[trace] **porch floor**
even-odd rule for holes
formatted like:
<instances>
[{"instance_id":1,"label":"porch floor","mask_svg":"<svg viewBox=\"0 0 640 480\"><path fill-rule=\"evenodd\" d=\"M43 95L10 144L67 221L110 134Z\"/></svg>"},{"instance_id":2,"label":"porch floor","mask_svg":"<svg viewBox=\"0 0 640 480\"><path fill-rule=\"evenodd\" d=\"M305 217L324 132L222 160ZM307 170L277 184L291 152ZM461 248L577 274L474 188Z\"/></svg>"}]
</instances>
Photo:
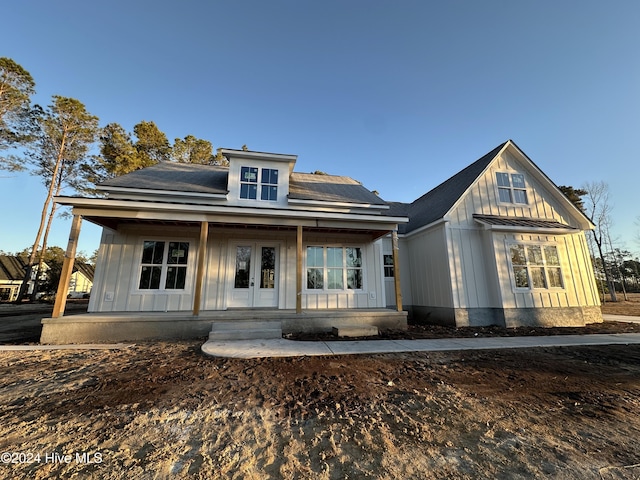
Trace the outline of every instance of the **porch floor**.
<instances>
[{"instance_id":1,"label":"porch floor","mask_svg":"<svg viewBox=\"0 0 640 480\"><path fill-rule=\"evenodd\" d=\"M230 322L280 321L283 334L297 332L318 332L331 331L332 327L371 325L384 328L407 329L407 313L384 308L377 309L328 310L305 310L299 314L294 310L262 309L231 309L223 311L201 311L199 316L194 316L191 311L173 312L98 312L55 318L43 318L42 322L43 326L41 343L48 344L87 343L154 340L190 339L208 336L214 322Z\"/></svg>"}]
</instances>

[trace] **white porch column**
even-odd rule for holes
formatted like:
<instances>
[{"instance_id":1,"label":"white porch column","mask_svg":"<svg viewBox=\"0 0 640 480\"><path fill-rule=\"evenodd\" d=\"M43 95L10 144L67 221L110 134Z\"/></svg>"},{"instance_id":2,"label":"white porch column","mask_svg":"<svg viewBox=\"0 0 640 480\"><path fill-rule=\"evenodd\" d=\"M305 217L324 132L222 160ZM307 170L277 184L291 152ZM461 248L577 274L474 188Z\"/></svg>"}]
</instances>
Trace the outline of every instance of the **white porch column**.
<instances>
[{"instance_id":1,"label":"white porch column","mask_svg":"<svg viewBox=\"0 0 640 480\"><path fill-rule=\"evenodd\" d=\"M208 233L209 225L207 221L203 221L201 224L196 274L196 279L194 295L193 312L193 316L198 316L200 312L202 293L203 278L204 274L208 237Z\"/></svg>"},{"instance_id":2,"label":"white porch column","mask_svg":"<svg viewBox=\"0 0 640 480\"><path fill-rule=\"evenodd\" d=\"M402 303L402 299L400 279L400 273L399 250L398 241L397 230L392 231L392 251L393 257L394 279L395 296L396 302L397 311L399 312L403 311Z\"/></svg>"},{"instance_id":3,"label":"white porch column","mask_svg":"<svg viewBox=\"0 0 640 480\"><path fill-rule=\"evenodd\" d=\"M82 217L74 214L67 249L65 253L63 264L53 310L52 314L52 318L57 318L63 316L66 304L66 301L75 258L77 245L81 227Z\"/></svg>"}]
</instances>

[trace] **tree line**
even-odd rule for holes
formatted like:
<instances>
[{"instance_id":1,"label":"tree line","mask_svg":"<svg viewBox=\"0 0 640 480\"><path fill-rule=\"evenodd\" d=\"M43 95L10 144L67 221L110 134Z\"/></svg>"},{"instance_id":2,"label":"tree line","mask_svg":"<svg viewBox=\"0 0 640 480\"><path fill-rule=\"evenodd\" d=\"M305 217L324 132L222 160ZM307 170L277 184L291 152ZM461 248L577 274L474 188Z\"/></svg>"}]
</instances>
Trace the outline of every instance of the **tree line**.
<instances>
[{"instance_id":1,"label":"tree line","mask_svg":"<svg viewBox=\"0 0 640 480\"><path fill-rule=\"evenodd\" d=\"M47 240L57 208L54 198L67 188L79 193L95 193L95 186L105 180L162 162L193 163L211 165L226 165L227 161L218 150L215 154L211 142L188 135L183 138L175 138L173 145L153 121L141 121L129 132L116 122L100 127L98 117L89 113L83 103L73 98L54 95L46 108L31 102L36 84L30 73L11 58L0 57L0 169L11 171L24 171L41 178L47 193L42 206L39 226L27 259L27 269L18 302L23 300L27 283L34 269L40 269L48 251ZM94 154L96 143L99 154ZM38 292L34 289L32 297Z\"/></svg>"}]
</instances>

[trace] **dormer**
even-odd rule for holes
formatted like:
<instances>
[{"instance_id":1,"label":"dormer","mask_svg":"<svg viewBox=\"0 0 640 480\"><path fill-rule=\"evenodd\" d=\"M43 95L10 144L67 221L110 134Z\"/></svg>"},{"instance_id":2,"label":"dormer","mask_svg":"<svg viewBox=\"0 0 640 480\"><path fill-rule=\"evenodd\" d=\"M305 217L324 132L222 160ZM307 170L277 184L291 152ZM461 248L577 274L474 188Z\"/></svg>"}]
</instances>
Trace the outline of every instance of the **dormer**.
<instances>
[{"instance_id":1,"label":"dormer","mask_svg":"<svg viewBox=\"0 0 640 480\"><path fill-rule=\"evenodd\" d=\"M287 196L289 192L289 179L297 159L297 155L280 154L240 150L222 149L221 153L229 160L228 191L228 203L233 205L263 208L287 207Z\"/></svg>"}]
</instances>

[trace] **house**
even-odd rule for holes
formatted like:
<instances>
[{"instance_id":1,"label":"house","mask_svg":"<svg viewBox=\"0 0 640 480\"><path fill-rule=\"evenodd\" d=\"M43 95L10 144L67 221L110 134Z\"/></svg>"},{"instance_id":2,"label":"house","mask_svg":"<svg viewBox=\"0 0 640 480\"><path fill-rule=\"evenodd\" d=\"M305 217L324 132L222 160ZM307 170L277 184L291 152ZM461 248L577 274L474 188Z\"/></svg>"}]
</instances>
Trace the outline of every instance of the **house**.
<instances>
[{"instance_id":1,"label":"house","mask_svg":"<svg viewBox=\"0 0 640 480\"><path fill-rule=\"evenodd\" d=\"M12 302L16 300L25 275L25 270L26 264L20 257L16 256L0 255L0 302Z\"/></svg>"},{"instance_id":2,"label":"house","mask_svg":"<svg viewBox=\"0 0 640 480\"><path fill-rule=\"evenodd\" d=\"M20 289L23 283L26 272L27 263L21 256L0 255L0 302L12 302L18 299ZM37 270L34 269L28 282L26 294L30 296L33 292ZM44 282L47 278L49 268L47 264L43 262L40 274L40 283Z\"/></svg>"},{"instance_id":3,"label":"house","mask_svg":"<svg viewBox=\"0 0 640 480\"><path fill-rule=\"evenodd\" d=\"M68 294L69 298L88 298L92 290L95 267L92 265L84 262L74 261L73 272L69 283Z\"/></svg>"},{"instance_id":4,"label":"house","mask_svg":"<svg viewBox=\"0 0 640 480\"><path fill-rule=\"evenodd\" d=\"M382 237L396 235L399 224L408 222L407 217L390 215L390 206L358 182L348 177L293 172L297 156L238 150L222 150L229 161L229 167L172 163L161 163L105 182L99 188L107 198L57 197L57 203L73 206L74 218L60 288L66 293L82 218L104 227L87 315L63 317L65 295L57 295L52 318L43 320L43 343L190 337L208 334L213 321L274 318L280 322L282 331L325 330L334 326L371 325L406 329L407 316L398 300L396 311L386 308L382 256Z\"/></svg>"},{"instance_id":5,"label":"house","mask_svg":"<svg viewBox=\"0 0 640 480\"><path fill-rule=\"evenodd\" d=\"M457 326L501 325L507 327L523 326L582 326L587 323L602 322L599 297L584 231L594 228L588 218L568 200L551 180L511 141L507 141L410 204L393 203L391 214L408 216L409 222L399 226L399 244L404 306L415 320ZM392 246L388 239L383 248L387 260ZM387 303L392 305L392 298L387 295Z\"/></svg>"},{"instance_id":6,"label":"house","mask_svg":"<svg viewBox=\"0 0 640 480\"><path fill-rule=\"evenodd\" d=\"M58 295L52 318L43 320L42 343L205 336L214 322L277 318L283 332L329 330L334 326L359 325L405 328L408 313L417 320L454 325L581 325L602 320L584 231L594 226L512 141L507 141L411 204L386 202L350 177L294 173L297 156L225 149L229 167L163 163L106 181L100 187L106 198L56 197L57 203L72 206L74 218L60 288L66 292L82 218L104 227L87 315L64 317L64 295Z\"/></svg>"}]
</instances>

